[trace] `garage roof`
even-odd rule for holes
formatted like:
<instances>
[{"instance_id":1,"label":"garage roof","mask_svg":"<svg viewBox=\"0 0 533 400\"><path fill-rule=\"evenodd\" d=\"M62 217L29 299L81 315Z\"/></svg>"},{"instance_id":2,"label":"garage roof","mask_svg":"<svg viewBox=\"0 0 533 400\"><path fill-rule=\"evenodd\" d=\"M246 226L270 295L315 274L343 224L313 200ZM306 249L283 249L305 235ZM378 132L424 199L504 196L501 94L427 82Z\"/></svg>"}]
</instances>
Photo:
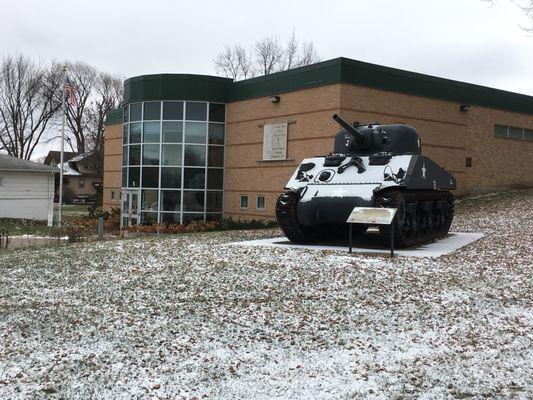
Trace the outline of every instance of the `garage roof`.
<instances>
[{"instance_id":1,"label":"garage roof","mask_svg":"<svg viewBox=\"0 0 533 400\"><path fill-rule=\"evenodd\" d=\"M34 162L3 154L0 154L0 170L15 170L19 171L40 172L57 172L57 169L47 165Z\"/></svg>"}]
</instances>

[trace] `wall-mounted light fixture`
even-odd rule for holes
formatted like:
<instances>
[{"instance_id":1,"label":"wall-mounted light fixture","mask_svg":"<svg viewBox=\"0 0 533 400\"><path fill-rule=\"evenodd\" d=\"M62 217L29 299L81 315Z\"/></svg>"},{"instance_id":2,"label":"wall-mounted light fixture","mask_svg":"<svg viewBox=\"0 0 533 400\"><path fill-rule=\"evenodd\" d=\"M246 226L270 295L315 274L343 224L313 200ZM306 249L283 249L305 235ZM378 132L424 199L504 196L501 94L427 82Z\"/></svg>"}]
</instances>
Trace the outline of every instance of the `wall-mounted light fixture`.
<instances>
[{"instance_id":1,"label":"wall-mounted light fixture","mask_svg":"<svg viewBox=\"0 0 533 400\"><path fill-rule=\"evenodd\" d=\"M280 96L271 96L270 95L269 100L271 103L276 103L280 102Z\"/></svg>"},{"instance_id":2,"label":"wall-mounted light fixture","mask_svg":"<svg viewBox=\"0 0 533 400\"><path fill-rule=\"evenodd\" d=\"M460 111L463 112L468 112L470 110L471 106L472 105L465 104L461 104L460 107Z\"/></svg>"}]
</instances>

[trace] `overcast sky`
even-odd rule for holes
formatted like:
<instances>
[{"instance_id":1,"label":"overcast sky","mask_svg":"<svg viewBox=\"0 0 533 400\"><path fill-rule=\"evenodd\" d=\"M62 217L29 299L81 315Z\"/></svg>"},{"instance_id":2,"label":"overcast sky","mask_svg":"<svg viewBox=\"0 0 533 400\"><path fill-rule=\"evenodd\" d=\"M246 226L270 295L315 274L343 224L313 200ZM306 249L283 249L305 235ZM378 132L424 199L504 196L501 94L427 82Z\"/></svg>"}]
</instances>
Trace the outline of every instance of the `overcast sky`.
<instances>
[{"instance_id":1,"label":"overcast sky","mask_svg":"<svg viewBox=\"0 0 533 400\"><path fill-rule=\"evenodd\" d=\"M492 6L481 0L412 0L292 1L288 0L248 1L110 0L0 0L2 19L0 26L0 56L19 53L41 60L78 60L87 62L101 69L128 77L153 73L180 73L215 74L212 60L225 45L240 44L247 46L266 36L276 35L285 42L294 28L299 39L314 42L320 56L324 60L341 56L379 64L533 95L533 37L519 27L528 25L528 20L512 0L499 0Z\"/></svg>"}]
</instances>

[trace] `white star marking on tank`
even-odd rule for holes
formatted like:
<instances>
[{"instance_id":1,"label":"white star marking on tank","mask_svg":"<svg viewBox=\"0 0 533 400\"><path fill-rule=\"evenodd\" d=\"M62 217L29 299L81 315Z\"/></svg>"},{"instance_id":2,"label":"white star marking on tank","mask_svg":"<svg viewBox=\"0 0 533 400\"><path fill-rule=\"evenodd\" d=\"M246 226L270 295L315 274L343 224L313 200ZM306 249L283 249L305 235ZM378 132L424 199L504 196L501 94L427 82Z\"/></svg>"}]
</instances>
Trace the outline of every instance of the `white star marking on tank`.
<instances>
[{"instance_id":1,"label":"white star marking on tank","mask_svg":"<svg viewBox=\"0 0 533 400\"><path fill-rule=\"evenodd\" d=\"M425 163L423 163L422 170L422 179L425 179L426 177L426 168Z\"/></svg>"}]
</instances>

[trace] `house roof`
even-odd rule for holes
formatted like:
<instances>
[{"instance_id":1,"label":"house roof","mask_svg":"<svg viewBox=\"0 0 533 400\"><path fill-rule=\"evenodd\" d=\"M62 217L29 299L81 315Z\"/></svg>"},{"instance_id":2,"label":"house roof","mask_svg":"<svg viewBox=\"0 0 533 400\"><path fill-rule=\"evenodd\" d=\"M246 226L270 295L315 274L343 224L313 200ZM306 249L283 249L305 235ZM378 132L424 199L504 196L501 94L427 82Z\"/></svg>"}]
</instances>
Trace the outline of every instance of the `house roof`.
<instances>
[{"instance_id":1,"label":"house roof","mask_svg":"<svg viewBox=\"0 0 533 400\"><path fill-rule=\"evenodd\" d=\"M81 176L82 174L77 170L76 169L74 163L70 161L66 162L62 164L58 164L57 169L58 167L59 170L61 165L63 166L63 175L66 176Z\"/></svg>"},{"instance_id":2,"label":"house roof","mask_svg":"<svg viewBox=\"0 0 533 400\"><path fill-rule=\"evenodd\" d=\"M38 163L3 154L0 154L0 170L14 170L18 171L39 172L56 172L56 168L51 167L48 165Z\"/></svg>"},{"instance_id":3,"label":"house roof","mask_svg":"<svg viewBox=\"0 0 533 400\"><path fill-rule=\"evenodd\" d=\"M49 151L44 161L44 164L51 165L53 160L54 161L56 165L60 163L60 156L61 152L59 151ZM67 161L74 157L78 155L80 153L72 152L64 152L64 161Z\"/></svg>"}]
</instances>

